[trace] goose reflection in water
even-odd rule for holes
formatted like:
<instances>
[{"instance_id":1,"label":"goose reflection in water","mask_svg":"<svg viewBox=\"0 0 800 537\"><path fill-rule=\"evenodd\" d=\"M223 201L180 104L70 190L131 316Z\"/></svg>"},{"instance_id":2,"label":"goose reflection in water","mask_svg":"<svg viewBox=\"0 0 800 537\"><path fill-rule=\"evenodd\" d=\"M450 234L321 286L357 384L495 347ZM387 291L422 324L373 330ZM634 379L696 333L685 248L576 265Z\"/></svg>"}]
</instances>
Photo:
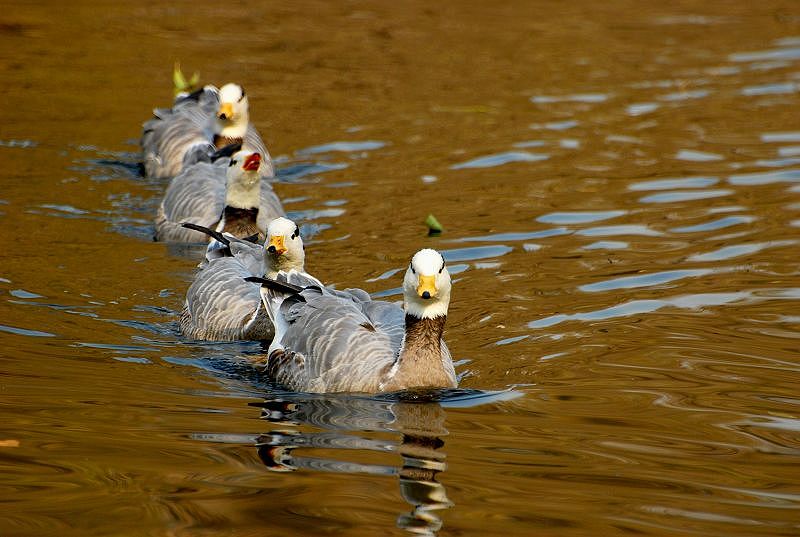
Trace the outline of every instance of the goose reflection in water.
<instances>
[{"instance_id":1,"label":"goose reflection in water","mask_svg":"<svg viewBox=\"0 0 800 537\"><path fill-rule=\"evenodd\" d=\"M325 397L290 395L277 397L253 404L262 408L262 419L281 425L309 425L319 428L324 432L301 432L276 429L259 437L257 442L258 454L266 466L273 471L292 471L300 469L340 473L361 473L375 475L398 475L401 495L413 508L410 512L401 514L397 520L398 526L416 534L435 535L443 524L436 512L453 506L442 484L435 477L446 468L443 436L449 434L444 425L446 414L441 404L432 400L436 394L428 393L406 394L393 400L353 397ZM308 456L295 455L293 451L300 448L312 449L367 450L376 452L399 453L402 457L402 466L369 464ZM367 438L349 433L363 431L400 433L400 441Z\"/></svg>"},{"instance_id":2,"label":"goose reflection in water","mask_svg":"<svg viewBox=\"0 0 800 537\"><path fill-rule=\"evenodd\" d=\"M262 402L250 404L262 408L261 419L276 425L271 431L257 438L258 455L269 470L285 472L300 470L394 476L398 476L401 496L412 508L410 512L400 514L397 519L398 526L414 534L433 536L442 528L442 521L437 512L455 506L448 497L444 486L437 481L437 475L446 469L443 437L449 435L445 425L447 408L470 407L501 402L521 397L524 393L514 390L488 391L461 389L441 389L421 391L408 391L372 396L304 394L292 392L274 393ZM399 454L402 458L402 465L368 464L352 461L300 455L293 453L298 449L355 450ZM365 436L376 433L399 434L399 441ZM320 430L312 432L287 429L287 426L310 426Z\"/></svg>"}]
</instances>

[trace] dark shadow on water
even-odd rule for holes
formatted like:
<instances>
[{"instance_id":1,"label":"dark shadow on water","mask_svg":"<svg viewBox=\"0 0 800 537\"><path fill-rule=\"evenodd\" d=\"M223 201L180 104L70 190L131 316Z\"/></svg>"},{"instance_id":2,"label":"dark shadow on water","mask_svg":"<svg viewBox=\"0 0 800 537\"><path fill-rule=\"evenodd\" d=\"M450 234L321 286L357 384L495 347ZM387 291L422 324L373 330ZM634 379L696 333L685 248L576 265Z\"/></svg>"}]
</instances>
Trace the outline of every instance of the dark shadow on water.
<instances>
[{"instance_id":1,"label":"dark shadow on water","mask_svg":"<svg viewBox=\"0 0 800 537\"><path fill-rule=\"evenodd\" d=\"M272 394L263 401L250 404L261 408L261 418L269 424L269 431L259 436L256 444L259 457L270 471L283 472L304 471L392 476L397 476L401 496L411 507L410 511L400 513L397 518L397 526L417 535L437 535L443 524L438 512L455 506L436 476L446 470L445 438L448 434L445 424L447 407L473 406L516 398L523 394L515 391L485 392L477 390L429 390L387 394L372 397L366 396L301 394L290 392ZM397 464L368 464L354 461L354 450L395 454L402 458ZM321 449L343 453L342 458L314 457L306 452ZM311 426L320 431L307 432L294 427ZM389 433L398 438L389 440L381 433Z\"/></svg>"}]
</instances>

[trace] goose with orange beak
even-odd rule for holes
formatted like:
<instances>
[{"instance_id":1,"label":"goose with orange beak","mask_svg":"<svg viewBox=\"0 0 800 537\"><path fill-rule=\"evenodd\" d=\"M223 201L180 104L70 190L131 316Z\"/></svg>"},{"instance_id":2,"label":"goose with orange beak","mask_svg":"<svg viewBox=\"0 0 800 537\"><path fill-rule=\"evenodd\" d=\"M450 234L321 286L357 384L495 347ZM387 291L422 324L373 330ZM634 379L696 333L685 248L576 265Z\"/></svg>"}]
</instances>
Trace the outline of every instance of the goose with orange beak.
<instances>
[{"instance_id":1,"label":"goose with orange beak","mask_svg":"<svg viewBox=\"0 0 800 537\"><path fill-rule=\"evenodd\" d=\"M242 144L243 149L257 152L262 156L261 175L272 178L274 171L269 154L258 132L250 121L248 97L241 85L230 83L219 89L209 85L191 94L179 97L170 109L154 109L154 117L144 123L140 144L142 148L144 170L147 177L174 177L184 169L200 161L206 161L214 151L231 144Z\"/></svg>"},{"instance_id":2,"label":"goose with orange beak","mask_svg":"<svg viewBox=\"0 0 800 537\"><path fill-rule=\"evenodd\" d=\"M213 163L198 163L181 173L170 182L157 214L155 240L170 242L200 242L209 240L206 235L195 230L182 227L182 223L186 222L228 233L240 238L258 234L259 240L264 240L266 227L269 221L285 214L282 206L270 183L261 176L260 171L265 162L259 152L239 151L229 158L223 158Z\"/></svg>"},{"instance_id":3,"label":"goose with orange beak","mask_svg":"<svg viewBox=\"0 0 800 537\"><path fill-rule=\"evenodd\" d=\"M192 339L222 341L245 340L270 340L273 336L273 326L262 301L258 287L244 280L248 277L263 276L274 279L280 271L294 271L304 274L305 254L299 228L296 223L284 217L273 219L267 226L267 241L262 245L239 239L227 233L205 230L223 244L200 268L188 290L180 321L181 332ZM320 282L306 274L307 279L321 286ZM274 244L281 244L279 250Z\"/></svg>"},{"instance_id":4,"label":"goose with orange beak","mask_svg":"<svg viewBox=\"0 0 800 537\"><path fill-rule=\"evenodd\" d=\"M306 282L307 275L293 272L280 272L275 279L249 279L261 283L262 299L275 327L275 335L264 366L269 376L291 390L310 392L353 392L366 393L387 392L416 388L456 388L457 381L450 353L442 337L450 300L451 280L443 257L434 249L422 249L414 255L403 279L403 308L389 302L372 300L368 294L358 289L336 291Z\"/></svg>"}]
</instances>

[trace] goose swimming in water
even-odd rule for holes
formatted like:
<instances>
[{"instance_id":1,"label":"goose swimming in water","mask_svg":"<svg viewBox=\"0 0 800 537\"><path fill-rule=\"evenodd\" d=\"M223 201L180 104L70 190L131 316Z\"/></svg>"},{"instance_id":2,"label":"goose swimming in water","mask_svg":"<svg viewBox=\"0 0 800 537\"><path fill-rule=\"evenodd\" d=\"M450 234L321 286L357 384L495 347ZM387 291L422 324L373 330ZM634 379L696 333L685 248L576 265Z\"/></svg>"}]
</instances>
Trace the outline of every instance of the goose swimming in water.
<instances>
[{"instance_id":1,"label":"goose swimming in water","mask_svg":"<svg viewBox=\"0 0 800 537\"><path fill-rule=\"evenodd\" d=\"M387 392L420 387L456 387L457 381L450 353L442 338L450 298L451 280L442 256L434 249L422 249L414 255L404 277L403 288L404 304L402 308L392 303L372 300L363 290L334 291L306 282L306 274L279 273L276 280L253 278L248 280L262 283L261 296L275 327L275 336L270 346L266 368L268 375L289 389L308 392Z\"/></svg>"},{"instance_id":2,"label":"goose swimming in water","mask_svg":"<svg viewBox=\"0 0 800 537\"><path fill-rule=\"evenodd\" d=\"M239 85L230 83L219 89L209 85L191 94L178 97L171 109L154 109L154 117L144 123L140 142L143 152L143 163L146 177L159 178L174 177L184 168L195 162L204 155L233 143L242 143L243 149L258 152L264 161L261 174L272 178L274 171L269 154L258 132L249 120L248 99L243 88Z\"/></svg>"},{"instance_id":3,"label":"goose swimming in water","mask_svg":"<svg viewBox=\"0 0 800 537\"><path fill-rule=\"evenodd\" d=\"M261 299L259 288L245 281L246 277L264 275L268 278L275 278L280 270L303 272L304 268L304 249L298 226L291 220L281 217L271 221L267 227L267 240L263 246L244 240L207 230L221 242L225 243L225 248L214 250L215 256L202 265L188 290L180 321L181 332L192 339L221 341L244 340L270 340L274 334L273 326ZM308 279L322 285L316 279L306 274Z\"/></svg>"},{"instance_id":4,"label":"goose swimming in water","mask_svg":"<svg viewBox=\"0 0 800 537\"><path fill-rule=\"evenodd\" d=\"M267 180L259 174L263 161L259 152L239 151L229 159L221 158L211 163L199 162L187 168L172 180L168 186L156 217L154 240L170 242L200 242L208 240L207 236L195 230L182 227L180 223L187 222L229 233L239 238L257 234L263 240L268 221L285 214L280 201Z\"/></svg>"}]
</instances>

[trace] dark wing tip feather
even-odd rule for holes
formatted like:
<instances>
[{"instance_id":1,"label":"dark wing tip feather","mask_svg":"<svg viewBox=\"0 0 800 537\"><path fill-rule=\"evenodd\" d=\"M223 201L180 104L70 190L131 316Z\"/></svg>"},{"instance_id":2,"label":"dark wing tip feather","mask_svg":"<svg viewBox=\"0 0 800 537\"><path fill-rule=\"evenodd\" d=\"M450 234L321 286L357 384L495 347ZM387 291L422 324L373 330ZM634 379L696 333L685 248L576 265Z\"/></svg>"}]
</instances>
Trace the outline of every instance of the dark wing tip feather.
<instances>
[{"instance_id":1,"label":"dark wing tip feather","mask_svg":"<svg viewBox=\"0 0 800 537\"><path fill-rule=\"evenodd\" d=\"M212 162L225 157L230 157L237 152L241 150L242 146L242 143L232 143L234 144L229 144L219 149L211 155Z\"/></svg>"},{"instance_id":2,"label":"dark wing tip feather","mask_svg":"<svg viewBox=\"0 0 800 537\"><path fill-rule=\"evenodd\" d=\"M244 277L245 281L261 284L264 287L277 291L292 294L301 293L305 288L285 282L281 282L267 278L252 276L248 277Z\"/></svg>"},{"instance_id":3,"label":"dark wing tip feather","mask_svg":"<svg viewBox=\"0 0 800 537\"><path fill-rule=\"evenodd\" d=\"M206 227L188 222L184 222L180 225L185 228L190 229L201 232L217 240L226 246L230 246L230 240L221 233Z\"/></svg>"},{"instance_id":4,"label":"dark wing tip feather","mask_svg":"<svg viewBox=\"0 0 800 537\"><path fill-rule=\"evenodd\" d=\"M186 95L182 96L174 102L177 104L188 101L194 101L199 102L200 96L204 93L205 89L204 88L200 88Z\"/></svg>"}]
</instances>

